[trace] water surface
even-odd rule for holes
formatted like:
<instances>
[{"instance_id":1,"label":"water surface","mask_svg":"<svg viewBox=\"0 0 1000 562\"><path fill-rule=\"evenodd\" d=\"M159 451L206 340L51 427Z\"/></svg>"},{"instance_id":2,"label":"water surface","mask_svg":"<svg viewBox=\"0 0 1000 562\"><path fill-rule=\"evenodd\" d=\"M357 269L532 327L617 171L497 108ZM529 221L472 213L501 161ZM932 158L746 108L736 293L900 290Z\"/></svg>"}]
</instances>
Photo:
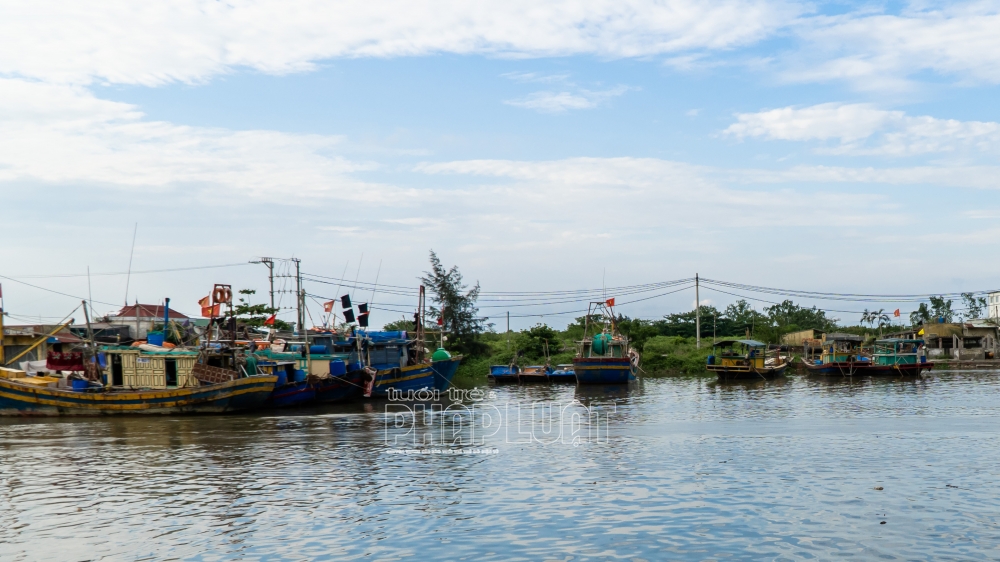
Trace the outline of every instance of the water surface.
<instances>
[{"instance_id":1,"label":"water surface","mask_svg":"<svg viewBox=\"0 0 1000 562\"><path fill-rule=\"evenodd\" d=\"M238 416L49 420L2 419L0 427L0 560L284 559L629 559L994 559L1000 557L1000 446L1000 372L935 372L919 379L828 381L797 377L770 382L722 385L705 378L645 380L631 390L579 389L573 386L499 387L476 407L474 416L420 415L412 432L406 416L385 416L385 402ZM460 440L480 436L467 422L508 416L520 404L522 419L486 437L484 446L441 443L442 434ZM550 425L540 405L554 406L564 417Z\"/></svg>"}]
</instances>

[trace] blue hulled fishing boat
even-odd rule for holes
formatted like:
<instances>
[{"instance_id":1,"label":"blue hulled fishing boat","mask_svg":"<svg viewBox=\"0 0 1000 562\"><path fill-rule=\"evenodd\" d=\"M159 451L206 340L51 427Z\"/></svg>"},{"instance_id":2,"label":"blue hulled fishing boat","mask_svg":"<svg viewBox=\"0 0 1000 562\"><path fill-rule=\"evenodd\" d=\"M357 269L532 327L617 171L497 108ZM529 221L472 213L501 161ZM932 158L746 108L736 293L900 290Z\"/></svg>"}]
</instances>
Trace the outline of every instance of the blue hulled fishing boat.
<instances>
[{"instance_id":1,"label":"blue hulled fishing boat","mask_svg":"<svg viewBox=\"0 0 1000 562\"><path fill-rule=\"evenodd\" d=\"M613 310L614 302L613 298L603 302L592 302L588 308L584 330L584 339L579 342L577 356L572 360L577 382L581 384L626 384L635 380L639 362L639 354L630 347L627 338L617 331L616 320ZM603 325L600 332L588 338L592 316L600 315L600 320Z\"/></svg>"},{"instance_id":2,"label":"blue hulled fishing boat","mask_svg":"<svg viewBox=\"0 0 1000 562\"><path fill-rule=\"evenodd\" d=\"M520 367L516 365L492 365L487 379L497 384L515 384L519 382Z\"/></svg>"},{"instance_id":3,"label":"blue hulled fishing boat","mask_svg":"<svg viewBox=\"0 0 1000 562\"><path fill-rule=\"evenodd\" d=\"M559 364L548 374L548 381L555 383L577 383L576 375L573 364Z\"/></svg>"}]
</instances>

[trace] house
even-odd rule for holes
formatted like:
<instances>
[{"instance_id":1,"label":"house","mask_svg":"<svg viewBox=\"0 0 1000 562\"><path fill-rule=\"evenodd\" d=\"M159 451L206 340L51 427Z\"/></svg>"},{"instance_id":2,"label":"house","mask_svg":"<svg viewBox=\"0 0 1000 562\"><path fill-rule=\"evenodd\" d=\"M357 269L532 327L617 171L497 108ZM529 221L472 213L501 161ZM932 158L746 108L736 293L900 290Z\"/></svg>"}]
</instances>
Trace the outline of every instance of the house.
<instances>
[{"instance_id":1,"label":"house","mask_svg":"<svg viewBox=\"0 0 1000 562\"><path fill-rule=\"evenodd\" d=\"M49 351L70 351L70 348L82 344L83 340L64 327L58 330L59 325L51 325L37 324L35 325L2 325L3 336L0 340L2 347L2 354L0 354L0 365L5 365L14 360L16 363L45 360ZM32 348L35 343L39 344Z\"/></svg>"},{"instance_id":2,"label":"house","mask_svg":"<svg viewBox=\"0 0 1000 562\"><path fill-rule=\"evenodd\" d=\"M987 295L987 318L990 319L996 320L1000 319L1000 291L996 292L992 292Z\"/></svg>"},{"instance_id":3,"label":"house","mask_svg":"<svg viewBox=\"0 0 1000 562\"><path fill-rule=\"evenodd\" d=\"M943 357L948 357L965 360L974 360L997 356L998 352L997 323L991 320L978 319L960 323L924 323L919 336L924 339L928 358Z\"/></svg>"},{"instance_id":4,"label":"house","mask_svg":"<svg viewBox=\"0 0 1000 562\"><path fill-rule=\"evenodd\" d=\"M809 329L782 335L781 340L782 344L794 347L802 347L806 340L817 340L823 337L823 332L815 329Z\"/></svg>"},{"instance_id":5,"label":"house","mask_svg":"<svg viewBox=\"0 0 1000 562\"><path fill-rule=\"evenodd\" d=\"M162 325L164 317L164 307L160 305L138 304L124 306L118 313L107 317L106 323L115 326L129 326L134 339L145 339L148 331L156 324ZM191 321L190 317L171 308L168 310L169 320L182 324Z\"/></svg>"}]
</instances>

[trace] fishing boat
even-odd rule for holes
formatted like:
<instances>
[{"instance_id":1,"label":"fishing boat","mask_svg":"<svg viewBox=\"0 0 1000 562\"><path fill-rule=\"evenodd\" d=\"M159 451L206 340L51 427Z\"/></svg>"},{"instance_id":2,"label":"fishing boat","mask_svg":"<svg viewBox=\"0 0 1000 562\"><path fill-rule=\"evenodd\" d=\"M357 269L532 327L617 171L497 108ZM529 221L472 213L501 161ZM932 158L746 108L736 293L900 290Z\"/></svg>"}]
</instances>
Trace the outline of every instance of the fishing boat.
<instances>
[{"instance_id":1,"label":"fishing boat","mask_svg":"<svg viewBox=\"0 0 1000 562\"><path fill-rule=\"evenodd\" d=\"M578 384L626 384L635 380L639 364L639 354L630 347L627 338L618 332L613 308L614 298L603 302L592 302L588 307L588 313L585 318L584 339L578 343L577 356L572 360ZM600 314L603 324L600 332L588 338L592 315Z\"/></svg>"},{"instance_id":2,"label":"fishing boat","mask_svg":"<svg viewBox=\"0 0 1000 562\"><path fill-rule=\"evenodd\" d=\"M745 339L741 340L724 340L713 344L714 353L708 357L706 369L716 373L720 382L753 379L771 379L783 375L788 365L788 360L777 352L771 357L767 357L767 344L754 340Z\"/></svg>"},{"instance_id":3,"label":"fishing boat","mask_svg":"<svg viewBox=\"0 0 1000 562\"><path fill-rule=\"evenodd\" d=\"M861 347L863 337L850 334L827 334L818 348L820 352L818 359L814 354L815 347L810 346L805 350L803 362L809 374L832 376L860 376L867 373L873 365L871 358L863 355Z\"/></svg>"},{"instance_id":4,"label":"fishing boat","mask_svg":"<svg viewBox=\"0 0 1000 562\"><path fill-rule=\"evenodd\" d=\"M104 374L86 379L74 375L44 376L29 376L23 371L0 367L0 416L92 416L146 414L185 414L226 413L260 408L271 395L277 381L277 376L243 373L196 362L199 353L182 350L153 351L115 346L101 350L106 364L110 365L111 377Z\"/></svg>"},{"instance_id":5,"label":"fishing boat","mask_svg":"<svg viewBox=\"0 0 1000 562\"><path fill-rule=\"evenodd\" d=\"M893 338L891 339L880 339L875 342L872 366L867 370L865 374L878 375L919 375L923 370L932 370L933 364L926 361L926 356L921 353L924 340L914 339L905 339Z\"/></svg>"},{"instance_id":6,"label":"fishing boat","mask_svg":"<svg viewBox=\"0 0 1000 562\"><path fill-rule=\"evenodd\" d=\"M421 359L422 347L417 345L417 340L409 339L405 331L365 331L359 333L362 363L366 366L374 370L374 376L370 378L364 396L369 397L386 397L390 391L405 393L427 389L435 389L436 374L431 361Z\"/></svg>"},{"instance_id":7,"label":"fishing boat","mask_svg":"<svg viewBox=\"0 0 1000 562\"><path fill-rule=\"evenodd\" d=\"M258 373L275 375L277 380L274 390L265 405L269 407L287 407L301 405L316 401L316 388L308 383L305 371L299 369L297 361L287 361L259 360L257 364Z\"/></svg>"},{"instance_id":8,"label":"fishing boat","mask_svg":"<svg viewBox=\"0 0 1000 562\"><path fill-rule=\"evenodd\" d=\"M576 383L576 376L573 364L559 364L549 373L548 378L549 382L556 383Z\"/></svg>"},{"instance_id":9,"label":"fishing boat","mask_svg":"<svg viewBox=\"0 0 1000 562\"><path fill-rule=\"evenodd\" d=\"M435 390L445 391L449 388L461 362L462 356L453 356L442 347L440 347L432 354L431 363L435 374L434 385Z\"/></svg>"},{"instance_id":10,"label":"fishing boat","mask_svg":"<svg viewBox=\"0 0 1000 562\"><path fill-rule=\"evenodd\" d=\"M520 370L519 366L515 365L492 365L487 379L497 384L507 384L518 383Z\"/></svg>"},{"instance_id":11,"label":"fishing boat","mask_svg":"<svg viewBox=\"0 0 1000 562\"><path fill-rule=\"evenodd\" d=\"M549 372L551 369L546 365L536 365L534 366L527 366L522 369L518 376L518 382L522 384L541 383L549 382Z\"/></svg>"}]
</instances>

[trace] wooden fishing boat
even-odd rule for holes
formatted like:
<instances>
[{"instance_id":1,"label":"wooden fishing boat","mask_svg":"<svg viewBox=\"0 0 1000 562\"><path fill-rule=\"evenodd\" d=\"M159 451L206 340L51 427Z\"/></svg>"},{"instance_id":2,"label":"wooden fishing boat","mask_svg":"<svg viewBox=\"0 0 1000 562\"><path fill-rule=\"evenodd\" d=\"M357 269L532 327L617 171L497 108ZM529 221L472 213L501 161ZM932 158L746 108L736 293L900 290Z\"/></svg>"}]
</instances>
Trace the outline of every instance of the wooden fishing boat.
<instances>
[{"instance_id":1,"label":"wooden fishing boat","mask_svg":"<svg viewBox=\"0 0 1000 562\"><path fill-rule=\"evenodd\" d=\"M525 366L520 372L518 376L518 382L522 384L540 383L544 383L548 382L549 367L545 365L536 365L534 366Z\"/></svg>"},{"instance_id":2,"label":"wooden fishing boat","mask_svg":"<svg viewBox=\"0 0 1000 562\"><path fill-rule=\"evenodd\" d=\"M259 373L276 376L277 381L272 394L265 403L266 406L280 408L307 404L316 400L316 389L308 382L304 371L300 369L297 361L285 360L258 360L256 366Z\"/></svg>"},{"instance_id":3,"label":"wooden fishing boat","mask_svg":"<svg viewBox=\"0 0 1000 562\"><path fill-rule=\"evenodd\" d=\"M555 383L576 383L576 375L573 364L559 364L548 374L548 381Z\"/></svg>"},{"instance_id":4,"label":"wooden fishing boat","mask_svg":"<svg viewBox=\"0 0 1000 562\"><path fill-rule=\"evenodd\" d=\"M867 370L865 374L878 375L918 375L925 370L932 370L933 364L926 361L926 356L921 353L921 348L924 342L918 339L902 339L894 338L876 340L873 357L873 365Z\"/></svg>"},{"instance_id":5,"label":"wooden fishing boat","mask_svg":"<svg viewBox=\"0 0 1000 562\"><path fill-rule=\"evenodd\" d=\"M519 378L520 368L516 365L492 365L487 379L497 384L510 384L519 382Z\"/></svg>"},{"instance_id":6,"label":"wooden fishing boat","mask_svg":"<svg viewBox=\"0 0 1000 562\"><path fill-rule=\"evenodd\" d=\"M820 352L819 357L815 357L814 350L818 349L811 346L804 351L803 362L809 374L814 375L837 376L861 376L867 373L873 365L871 358L863 355L860 345L864 338L850 334L827 334L818 348Z\"/></svg>"},{"instance_id":7,"label":"wooden fishing boat","mask_svg":"<svg viewBox=\"0 0 1000 562\"><path fill-rule=\"evenodd\" d=\"M431 361L422 359L419 351L423 348L414 344L418 341L407 338L406 332L369 331L359 333L362 363L375 371L374 376L369 379L368 388L364 394L367 397L386 397L390 391L406 393L427 389L434 389L436 374Z\"/></svg>"},{"instance_id":8,"label":"wooden fishing boat","mask_svg":"<svg viewBox=\"0 0 1000 562\"><path fill-rule=\"evenodd\" d=\"M56 388L58 379L54 377L26 377L21 371L3 370L10 378L0 378L0 416L87 416L153 414L191 414L224 413L252 410L261 407L271 394L278 377L272 376L251 376L214 384L146 390L136 390L108 387L93 382L85 391Z\"/></svg>"},{"instance_id":9,"label":"wooden fishing boat","mask_svg":"<svg viewBox=\"0 0 1000 562\"><path fill-rule=\"evenodd\" d=\"M577 357L573 358L573 366L578 384L626 384L635 380L639 364L639 354L630 347L627 338L617 331L616 317L613 311L614 298L607 301L590 303L584 329L584 339L578 343ZM603 320L602 330L591 338L587 337L591 317L599 312Z\"/></svg>"},{"instance_id":10,"label":"wooden fishing boat","mask_svg":"<svg viewBox=\"0 0 1000 562\"><path fill-rule=\"evenodd\" d=\"M461 362L463 356L453 356L442 348L439 348L432 356L432 368L435 374L434 384L434 388L440 391L445 391L449 388Z\"/></svg>"},{"instance_id":11,"label":"wooden fishing boat","mask_svg":"<svg viewBox=\"0 0 1000 562\"><path fill-rule=\"evenodd\" d=\"M707 359L706 369L717 374L719 381L751 380L770 379L783 375L788 365L788 361L777 352L771 357L767 357L767 347L765 343L754 340L746 339L742 340L725 340L717 342L713 346L717 351Z\"/></svg>"}]
</instances>

